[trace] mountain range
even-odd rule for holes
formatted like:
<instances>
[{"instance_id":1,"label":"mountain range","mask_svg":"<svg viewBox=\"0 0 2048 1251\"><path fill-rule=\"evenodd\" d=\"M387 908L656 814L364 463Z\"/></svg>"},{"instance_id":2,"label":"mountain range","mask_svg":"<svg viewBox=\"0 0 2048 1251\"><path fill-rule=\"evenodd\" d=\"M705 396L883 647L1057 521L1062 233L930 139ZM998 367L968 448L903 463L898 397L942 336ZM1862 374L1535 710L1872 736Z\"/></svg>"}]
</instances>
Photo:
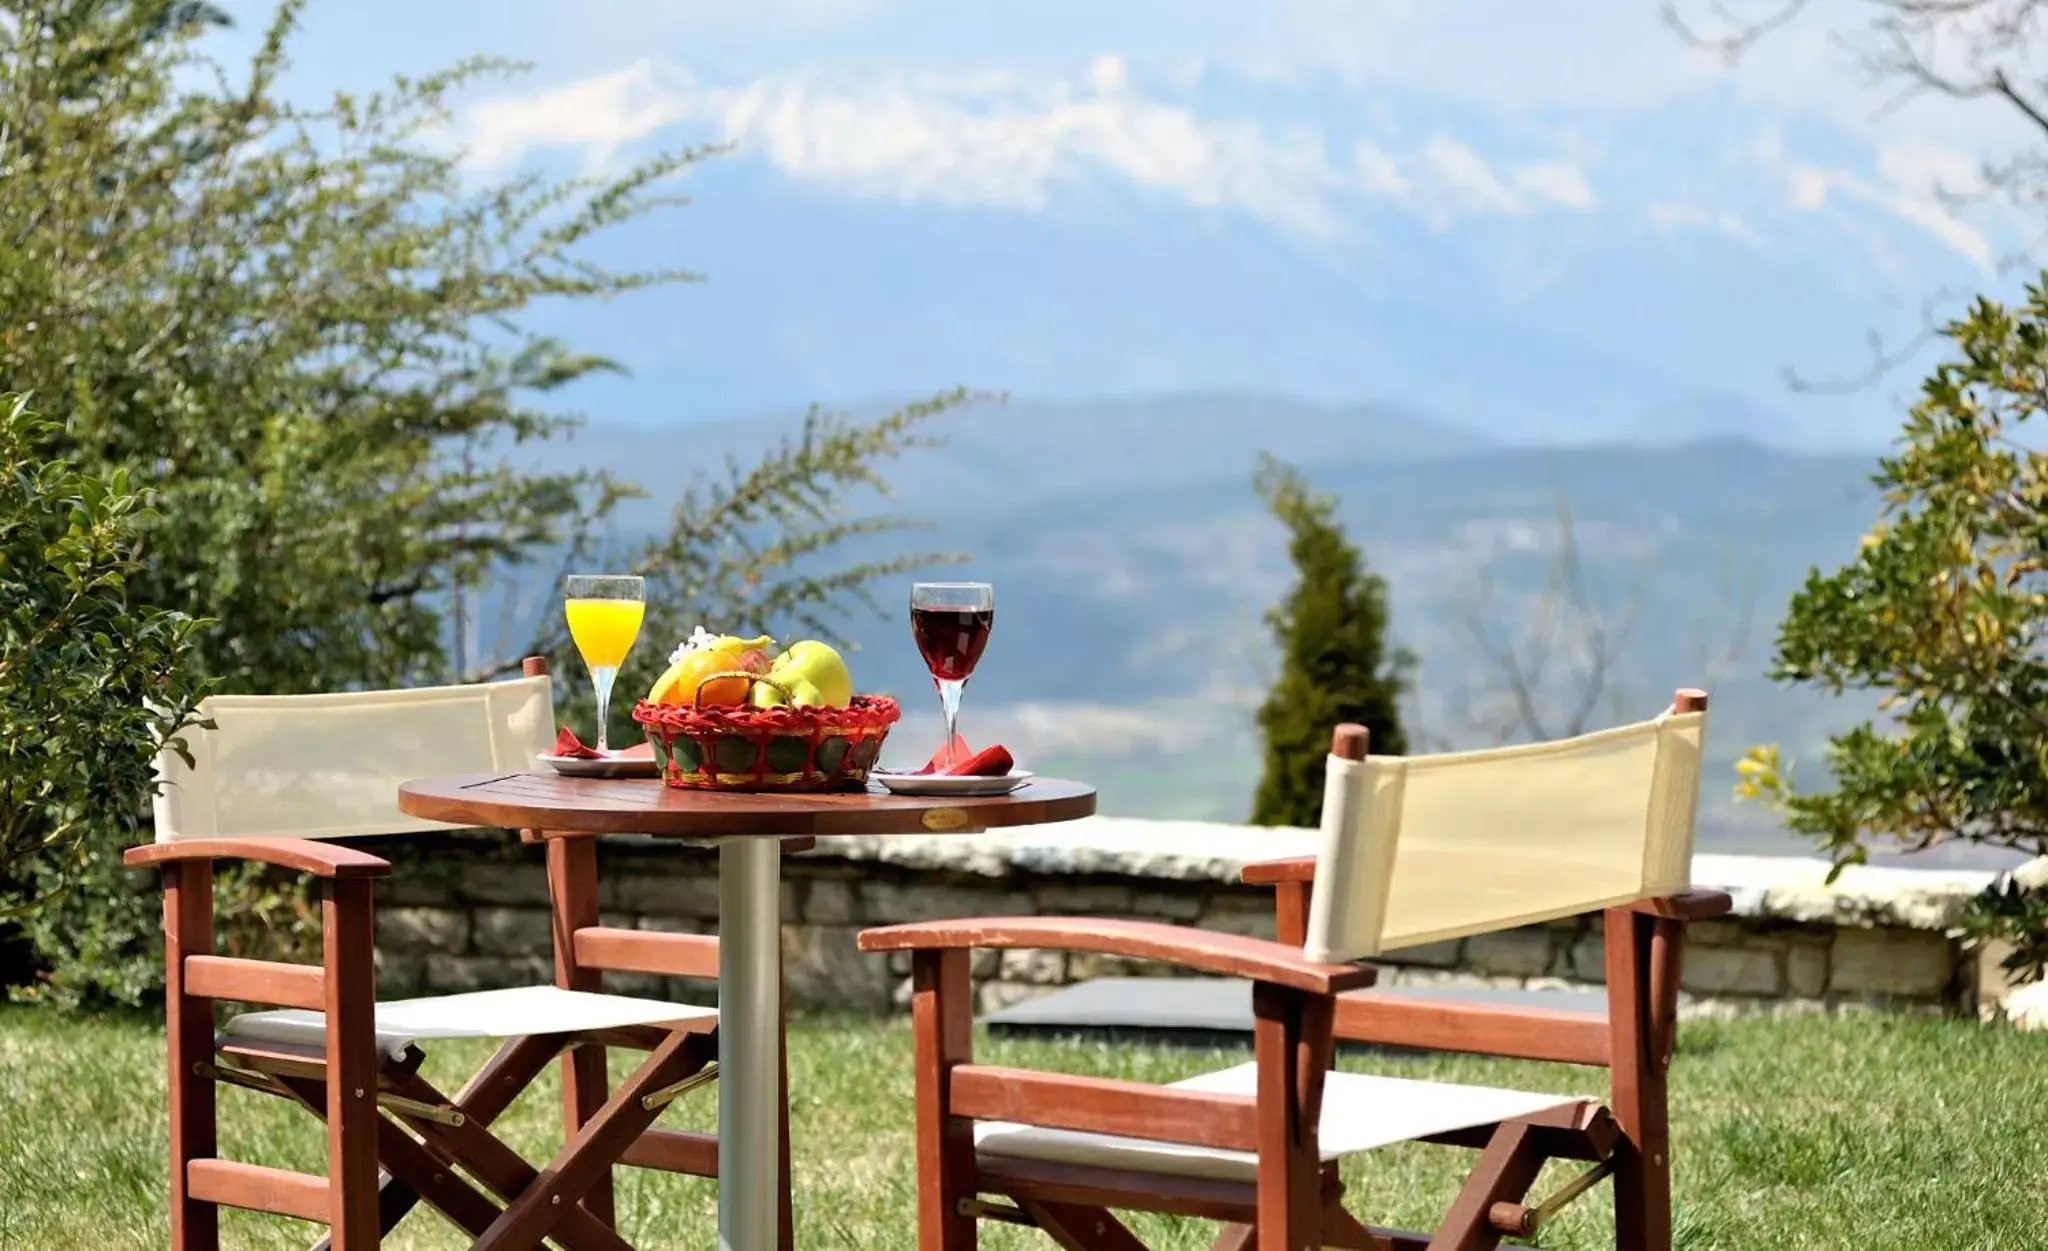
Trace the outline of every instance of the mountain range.
<instances>
[{"instance_id":1,"label":"mountain range","mask_svg":"<svg viewBox=\"0 0 2048 1251\"><path fill-rule=\"evenodd\" d=\"M1405 403L1326 405L1242 391L972 404L933 423L944 442L890 466L893 500L866 502L931 521L937 546L968 557L942 576L986 579L997 586L997 631L967 697L963 730L974 743L1001 738L1029 768L1087 778L1101 787L1105 812L1234 821L1246 813L1259 762L1251 714L1273 674L1273 649L1261 617L1292 583L1282 532L1252 491L1251 474L1262 451L1291 462L1339 502L1339 518L1390 587L1394 641L1420 658L1405 716L1411 739L1430 749L1469 747L1638 719L1657 713L1677 686L1706 685L1715 695L1701 841L1710 850L1802 851L1766 812L1732 802L1733 762L1750 743L1778 741L1811 777L1827 734L1869 714L1872 704L1779 687L1766 679L1775 624L1808 570L1846 561L1878 513L1873 454L1808 454L1741 437L1694 438L1706 412L1634 442L1551 448L1509 445ZM790 434L797 419L789 414L683 426L597 425L550 455L621 472L652 492L619 520L621 538L655 525L685 484ZM852 662L862 688L899 694L909 711L888 755L921 759L938 737L935 703L901 617L892 611L851 622ZM1531 689L1540 725L1515 715L1512 671Z\"/></svg>"}]
</instances>

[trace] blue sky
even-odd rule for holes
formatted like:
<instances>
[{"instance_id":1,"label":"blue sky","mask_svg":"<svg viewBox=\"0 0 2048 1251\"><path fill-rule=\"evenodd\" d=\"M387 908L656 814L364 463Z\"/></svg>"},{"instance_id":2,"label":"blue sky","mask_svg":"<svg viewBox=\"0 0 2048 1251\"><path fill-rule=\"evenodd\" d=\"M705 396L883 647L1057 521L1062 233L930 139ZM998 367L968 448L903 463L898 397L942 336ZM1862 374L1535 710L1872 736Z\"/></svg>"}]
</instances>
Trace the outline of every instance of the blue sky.
<instances>
[{"instance_id":1,"label":"blue sky","mask_svg":"<svg viewBox=\"0 0 2048 1251\"><path fill-rule=\"evenodd\" d=\"M535 62L533 72L465 96L454 130L479 181L534 167L564 172L615 168L663 145L724 140L735 149L688 176L694 204L610 240L610 256L703 271L707 283L555 315L547 323L621 356L633 371L574 397L593 418L657 422L926 391L957 382L1027 394L1083 395L1226 387L1281 391L1332 402L1395 399L1518 441L1623 438L1674 422L1814 446L1875 445L1893 430L1911 372L1841 397L1790 394L1780 374L1853 372L1871 330L1907 335L1929 296L2013 288L1997 263L2027 241L2030 223L1996 205L1956 210L1937 193L1969 188L1978 162L2026 139L1993 107L1920 102L1889 112L1829 31L1855 15L1858 0L1825 0L1733 70L1684 46L1658 19L1656 0L1306 0L995 4L874 0L316 0L297 44L290 89L310 96L484 52ZM219 39L226 54L253 38L267 7L231 4L244 29Z\"/></svg>"}]
</instances>

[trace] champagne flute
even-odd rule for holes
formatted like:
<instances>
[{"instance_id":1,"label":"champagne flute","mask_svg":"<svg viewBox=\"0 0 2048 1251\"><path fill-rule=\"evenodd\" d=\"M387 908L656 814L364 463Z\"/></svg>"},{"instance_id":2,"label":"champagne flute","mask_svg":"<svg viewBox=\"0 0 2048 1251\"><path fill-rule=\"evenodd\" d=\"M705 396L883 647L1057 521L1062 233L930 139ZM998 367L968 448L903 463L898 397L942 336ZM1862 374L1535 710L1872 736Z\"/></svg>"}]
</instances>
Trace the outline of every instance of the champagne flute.
<instances>
[{"instance_id":1,"label":"champagne flute","mask_svg":"<svg viewBox=\"0 0 2048 1251\"><path fill-rule=\"evenodd\" d=\"M644 578L625 575L572 575L565 581L565 610L569 631L593 680L597 702L597 751L609 755L608 728L610 699L617 673L636 639L644 617Z\"/></svg>"},{"instance_id":2,"label":"champagne flute","mask_svg":"<svg viewBox=\"0 0 2048 1251\"><path fill-rule=\"evenodd\" d=\"M945 719L944 762L948 771L958 763L954 746L962 694L986 646L992 629L994 613L993 589L989 583L916 583L911 590L910 613L913 635L940 696Z\"/></svg>"}]
</instances>

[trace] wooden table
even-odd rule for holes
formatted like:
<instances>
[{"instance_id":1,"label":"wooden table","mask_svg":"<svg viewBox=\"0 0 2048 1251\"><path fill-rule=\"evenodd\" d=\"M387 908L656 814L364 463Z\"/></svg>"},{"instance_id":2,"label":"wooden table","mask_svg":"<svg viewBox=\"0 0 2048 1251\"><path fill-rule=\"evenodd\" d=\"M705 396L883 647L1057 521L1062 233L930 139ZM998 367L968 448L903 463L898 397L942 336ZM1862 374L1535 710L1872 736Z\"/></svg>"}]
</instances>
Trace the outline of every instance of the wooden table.
<instances>
[{"instance_id":1,"label":"wooden table","mask_svg":"<svg viewBox=\"0 0 2048 1251\"><path fill-rule=\"evenodd\" d=\"M400 787L399 808L411 816L469 826L534 830L549 838L625 833L719 842L720 891L719 1002L719 1251L773 1251L777 1241L780 937L780 846L782 839L825 836L966 833L992 828L1073 820L1095 812L1096 792L1083 784L1039 777L1009 795L983 798L906 797L882 793L750 794L679 790L652 779L581 780L541 774L486 773L416 780Z\"/></svg>"}]
</instances>

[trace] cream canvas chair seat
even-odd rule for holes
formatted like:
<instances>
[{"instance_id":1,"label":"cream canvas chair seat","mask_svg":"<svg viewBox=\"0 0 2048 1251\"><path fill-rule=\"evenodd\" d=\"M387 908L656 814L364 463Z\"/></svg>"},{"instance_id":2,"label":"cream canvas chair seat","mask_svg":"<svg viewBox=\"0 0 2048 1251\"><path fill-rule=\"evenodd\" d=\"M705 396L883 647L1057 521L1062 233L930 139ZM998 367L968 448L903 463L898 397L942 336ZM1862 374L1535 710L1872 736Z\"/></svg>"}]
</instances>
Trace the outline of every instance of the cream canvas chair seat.
<instances>
[{"instance_id":1,"label":"cream canvas chair seat","mask_svg":"<svg viewBox=\"0 0 2048 1251\"><path fill-rule=\"evenodd\" d=\"M1372 1149L1599 1101L1596 1099L1333 1071L1326 1079L1318 1136L1320 1161L1328 1163ZM990 1155L1191 1178L1254 1181L1259 1167L1256 1153L989 1121L976 1124L974 1140L977 1151ZM1252 1062L1172 1083L1169 1089L1241 1096L1257 1095L1257 1066Z\"/></svg>"},{"instance_id":2,"label":"cream canvas chair seat","mask_svg":"<svg viewBox=\"0 0 2048 1251\"><path fill-rule=\"evenodd\" d=\"M864 931L863 951L912 953L921 1251L972 1251L982 1218L1041 1227L1059 1246L1086 1251L1129 1251L1142 1245L1113 1208L1223 1220L1215 1251L1296 1251L1324 1247L1491 1251L1508 1234L1524 1237L1596 1182L1613 1179L1617 1244L1626 1251L1670 1251L1670 1171L1663 1072L1671 1054L1685 923L1727 911L1727 896L1688 887L1707 697L1688 690L1656 719L1553 743L1410 758L1370 756L1363 727L1338 726L1327 762L1318 856L1245 868L1246 882L1276 886L1276 942L1124 918L984 917L921 922ZM974 1064L972 952L981 948L1082 951L1159 962L1252 982L1254 1061L1166 1086ZM1603 915L1608 1008L1598 1014L1356 994L1376 979L1366 960L1386 952L1588 913ZM1460 1194L1434 1233L1374 1230L1345 1208L1336 1163L1346 1155L1418 1140L1481 1150ZM1613 1071L1606 1095L1590 1098L1332 1071L1337 1040L1604 1066ZM1523 1202L1546 1162L1560 1158L1594 1165L1543 1204Z\"/></svg>"},{"instance_id":3,"label":"cream canvas chair seat","mask_svg":"<svg viewBox=\"0 0 2048 1251\"><path fill-rule=\"evenodd\" d=\"M440 1039L508 1038L566 1032L590 1032L645 1025L665 1026L716 1021L716 1010L635 997L577 991L546 985L377 1002L373 1022L378 1050L397 1059L416 1042ZM325 1046L326 1014L297 1008L240 1014L230 1019L221 1032L222 1042L274 1042L317 1051Z\"/></svg>"},{"instance_id":4,"label":"cream canvas chair seat","mask_svg":"<svg viewBox=\"0 0 2048 1251\"><path fill-rule=\"evenodd\" d=\"M335 841L392 835L428 839L453 828L398 811L400 784L426 775L530 773L556 733L546 663L533 659L520 679L489 684L335 694L211 697L200 708L212 725L184 734L189 761L169 745L159 756L155 844L128 851L127 863L160 870L165 891L173 1251L218 1251L220 1205L280 1213L329 1224L328 1251L366 1251L422 1200L485 1246L625 1247L613 1226L612 1171L629 1157L640 1167L716 1177L716 1141L651 1127L671 1101L715 1075L717 1011L601 992L604 968L715 980L716 937L608 928L599 923L596 843L588 836L545 839L556 975L553 983L377 1003L372 888L391 863ZM213 861L244 859L313 875L321 883L322 963L309 967L213 953ZM327 1122L330 1167L323 1178L223 1159L215 1135L216 1082L250 1088L307 1105ZM559 1058L566 1142L544 1169L533 1168L488 1130L490 1123ZM507 1040L466 1089L445 1095L422 1077L420 1044L465 1037ZM607 1080L607 1047L647 1053L615 1091ZM234 1016L215 1034L215 1001L276 1005ZM608 966L578 953L590 936L621 954ZM787 1175L782 1184L782 1246L789 1246Z\"/></svg>"}]
</instances>

